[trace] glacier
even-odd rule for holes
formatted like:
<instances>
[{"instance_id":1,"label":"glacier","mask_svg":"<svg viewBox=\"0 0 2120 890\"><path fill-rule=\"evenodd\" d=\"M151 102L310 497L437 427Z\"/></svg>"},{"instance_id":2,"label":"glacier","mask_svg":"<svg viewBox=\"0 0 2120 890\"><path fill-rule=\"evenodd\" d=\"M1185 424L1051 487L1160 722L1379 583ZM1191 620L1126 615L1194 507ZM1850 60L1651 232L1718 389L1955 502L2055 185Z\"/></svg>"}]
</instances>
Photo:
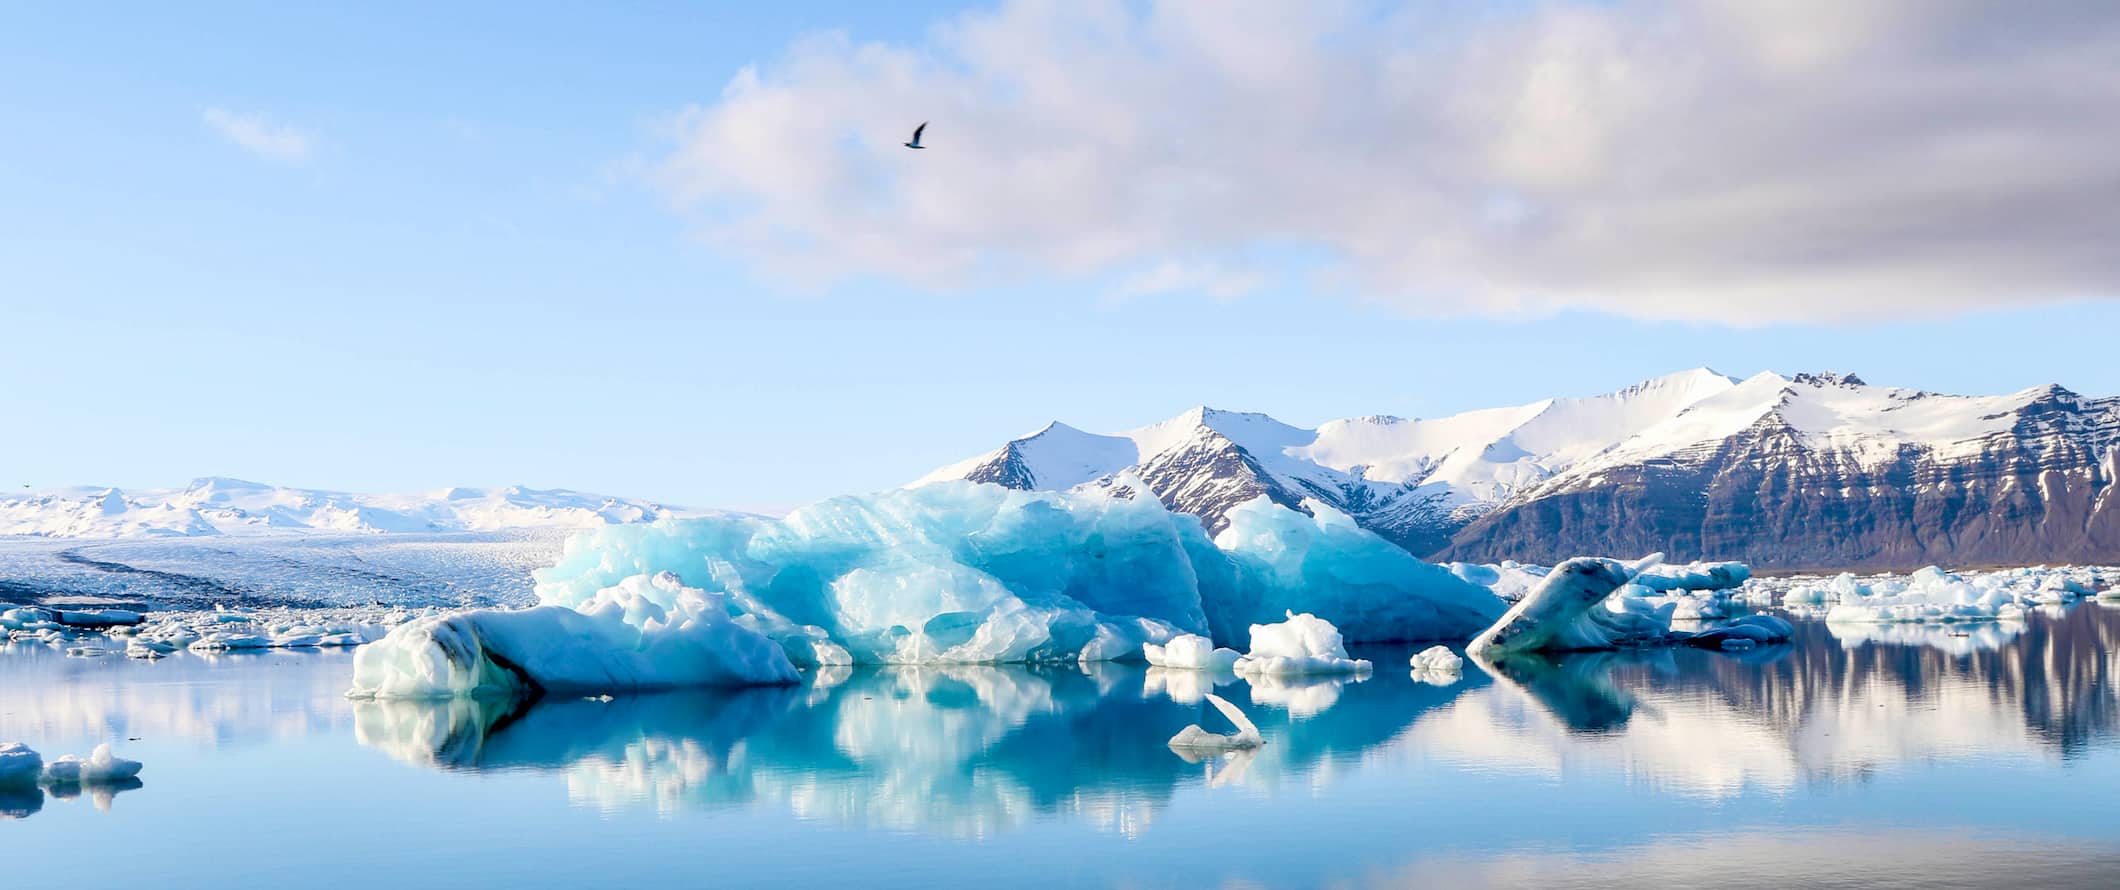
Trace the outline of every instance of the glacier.
<instances>
[{"instance_id":1,"label":"glacier","mask_svg":"<svg viewBox=\"0 0 2120 890\"><path fill-rule=\"evenodd\" d=\"M535 572L541 603L573 608L630 579L669 572L684 586L723 596L734 622L778 642L798 666L844 663L985 663L1139 659L1147 644L1165 645L1186 634L1231 646L1251 646L1251 627L1302 611L1348 628L1351 642L1464 638L1501 614L1504 604L1485 589L1415 558L1329 507L1312 501L1308 515L1259 498L1230 510L1230 525L1211 540L1195 517L1172 512L1155 500L1089 492L1017 491L990 484L945 481L916 488L829 499L776 520L742 517L678 519L594 529L570 540L556 565Z\"/></svg>"}]
</instances>

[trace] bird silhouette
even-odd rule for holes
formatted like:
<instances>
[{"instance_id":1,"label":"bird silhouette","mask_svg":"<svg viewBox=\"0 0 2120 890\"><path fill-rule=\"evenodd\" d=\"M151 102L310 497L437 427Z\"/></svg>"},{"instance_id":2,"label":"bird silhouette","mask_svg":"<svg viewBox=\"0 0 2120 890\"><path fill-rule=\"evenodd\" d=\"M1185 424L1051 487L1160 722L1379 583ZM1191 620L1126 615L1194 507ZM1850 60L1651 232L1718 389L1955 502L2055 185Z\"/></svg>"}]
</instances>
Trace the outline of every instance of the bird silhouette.
<instances>
[{"instance_id":1,"label":"bird silhouette","mask_svg":"<svg viewBox=\"0 0 2120 890\"><path fill-rule=\"evenodd\" d=\"M928 122L924 122L914 131L910 141L903 143L905 147L916 150L926 148L921 143L921 139Z\"/></svg>"}]
</instances>

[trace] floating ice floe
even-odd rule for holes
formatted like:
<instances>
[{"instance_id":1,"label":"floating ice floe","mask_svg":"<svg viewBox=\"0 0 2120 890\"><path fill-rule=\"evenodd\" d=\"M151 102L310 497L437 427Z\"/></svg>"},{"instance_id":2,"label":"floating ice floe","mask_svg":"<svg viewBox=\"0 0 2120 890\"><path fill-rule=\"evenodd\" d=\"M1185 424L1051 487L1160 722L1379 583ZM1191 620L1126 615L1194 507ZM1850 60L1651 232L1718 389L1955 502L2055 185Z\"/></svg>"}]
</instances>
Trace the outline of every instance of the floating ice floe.
<instances>
[{"instance_id":1,"label":"floating ice floe","mask_svg":"<svg viewBox=\"0 0 2120 890\"><path fill-rule=\"evenodd\" d=\"M1236 727L1236 732L1226 734L1209 732L1197 724L1188 725L1168 741L1171 748L1190 749L1233 750L1255 748L1265 743L1255 724L1234 705L1214 694L1208 693L1204 697Z\"/></svg>"},{"instance_id":2,"label":"floating ice floe","mask_svg":"<svg viewBox=\"0 0 2120 890\"><path fill-rule=\"evenodd\" d=\"M1754 648L1759 645L1788 641L1794 633L1793 625L1781 618L1772 615L1755 614L1740 617L1721 625L1692 633L1684 639L1688 644L1705 648L1717 648L1728 651L1736 651Z\"/></svg>"},{"instance_id":3,"label":"floating ice floe","mask_svg":"<svg viewBox=\"0 0 2120 890\"><path fill-rule=\"evenodd\" d=\"M547 606L518 611L483 610L418 619L355 651L353 698L444 698L479 695L567 694L572 695L691 687L793 684L800 677L780 645L730 618L726 597L684 587L666 572L651 579L636 577L601 592L578 608Z\"/></svg>"},{"instance_id":4,"label":"floating ice floe","mask_svg":"<svg viewBox=\"0 0 2120 890\"><path fill-rule=\"evenodd\" d=\"M1153 497L1117 496L1099 491L1063 492L1016 491L989 484L946 482L870 495L837 498L797 510L783 519L725 518L674 520L600 528L572 539L556 565L536 572L541 603L572 607L628 579L672 571L686 586L726 596L734 620L779 642L797 664L1048 662L1141 658L1145 648L1189 633L1231 645L1248 645L1247 628L1291 611L1309 612L1350 627L1354 641L1462 638L1490 622L1504 607L1493 595L1403 551L1324 504L1306 503L1307 515L1260 498L1227 511L1228 527L1211 540L1194 517L1169 511Z\"/></svg>"},{"instance_id":5,"label":"floating ice floe","mask_svg":"<svg viewBox=\"0 0 2120 890\"><path fill-rule=\"evenodd\" d=\"M97 746L88 759L83 759L70 755L63 755L44 766L44 784L57 786L80 785L103 785L123 782L136 778L142 768L141 762L115 757L108 742Z\"/></svg>"},{"instance_id":6,"label":"floating ice floe","mask_svg":"<svg viewBox=\"0 0 2120 890\"><path fill-rule=\"evenodd\" d=\"M1254 625L1250 628L1251 650L1232 664L1237 673L1247 675L1278 675L1344 674L1366 672L1372 669L1370 661L1349 658L1341 634L1333 624L1308 613L1300 614L1289 612L1285 621L1267 625Z\"/></svg>"},{"instance_id":7,"label":"floating ice floe","mask_svg":"<svg viewBox=\"0 0 2120 890\"><path fill-rule=\"evenodd\" d=\"M2089 597L2120 574L2120 570L2106 567L2032 567L1956 573L1932 566L1911 573L1859 576L1848 572L1831 578L1778 579L1763 586L1780 594L1782 606L1796 612L1822 613L1830 623L1956 622L2017 619L2036 606L2062 604Z\"/></svg>"},{"instance_id":8,"label":"floating ice floe","mask_svg":"<svg viewBox=\"0 0 2120 890\"><path fill-rule=\"evenodd\" d=\"M1166 644L1147 643L1143 647L1143 654L1150 665L1161 668L1216 672L1230 671L1243 654L1231 649L1214 647L1212 641L1205 637L1191 634L1184 634L1173 638Z\"/></svg>"}]
</instances>

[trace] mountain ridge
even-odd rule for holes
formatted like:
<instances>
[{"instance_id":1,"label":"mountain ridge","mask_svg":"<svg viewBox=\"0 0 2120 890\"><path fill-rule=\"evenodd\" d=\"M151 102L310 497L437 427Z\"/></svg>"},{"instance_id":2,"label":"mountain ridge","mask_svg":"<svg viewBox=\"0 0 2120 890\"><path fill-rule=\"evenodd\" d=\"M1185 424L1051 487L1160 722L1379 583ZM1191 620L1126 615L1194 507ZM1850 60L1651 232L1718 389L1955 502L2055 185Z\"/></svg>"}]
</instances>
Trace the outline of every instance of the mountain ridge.
<instances>
[{"instance_id":1,"label":"mountain ridge","mask_svg":"<svg viewBox=\"0 0 2120 890\"><path fill-rule=\"evenodd\" d=\"M1961 396L1870 384L1852 373L1761 373L1742 379L1695 367L1596 396L1554 398L1427 419L1364 415L1301 429L1260 414L1193 408L1165 421L1113 434L1086 433L1059 423L918 479L969 478L1021 488L1066 488L1137 477L1172 509L1199 515L1213 532L1229 506L1261 494L1295 509L1314 496L1418 555L1431 558L1548 561L1585 553L1668 553L1679 559L1743 559L1763 568L1911 568L1933 563L2120 560L2120 398L2085 398L2055 383L1995 396ZM1058 428L1093 448L1030 441Z\"/></svg>"},{"instance_id":2,"label":"mountain ridge","mask_svg":"<svg viewBox=\"0 0 2120 890\"><path fill-rule=\"evenodd\" d=\"M364 494L277 486L229 477L211 476L196 478L183 488L134 489L82 486L0 495L0 536L73 538L190 537L318 533L372 534L430 532L479 532L537 528L575 528L701 513L650 501L557 489L451 487L415 494Z\"/></svg>"}]
</instances>

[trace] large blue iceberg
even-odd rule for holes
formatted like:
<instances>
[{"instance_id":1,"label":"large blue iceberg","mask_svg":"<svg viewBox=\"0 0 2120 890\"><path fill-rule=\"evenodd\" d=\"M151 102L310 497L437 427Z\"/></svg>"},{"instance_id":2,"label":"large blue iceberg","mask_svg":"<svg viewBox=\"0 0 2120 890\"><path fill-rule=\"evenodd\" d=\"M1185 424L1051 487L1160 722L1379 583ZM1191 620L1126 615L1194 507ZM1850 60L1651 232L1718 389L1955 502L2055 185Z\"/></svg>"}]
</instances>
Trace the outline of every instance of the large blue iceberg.
<instances>
[{"instance_id":1,"label":"large blue iceberg","mask_svg":"<svg viewBox=\"0 0 2120 890\"><path fill-rule=\"evenodd\" d=\"M596 601L600 591L667 572L677 583L631 586L651 597L683 588L721 595L735 622L780 643L796 664L1022 662L1139 659L1144 643L1161 643L1181 634L1206 634L1219 644L1248 648L1249 626L1280 621L1289 611L1312 613L1343 628L1349 641L1464 639L1498 619L1506 605L1485 589L1413 557L1323 504L1306 504L1308 515L1259 499L1230 510L1228 528L1211 540L1195 517L1171 512L1155 500L1086 493L1016 491L989 484L954 482L823 501L779 519L723 518L679 519L600 528L572 539L558 563L535 574L541 603L576 608Z\"/></svg>"}]
</instances>

